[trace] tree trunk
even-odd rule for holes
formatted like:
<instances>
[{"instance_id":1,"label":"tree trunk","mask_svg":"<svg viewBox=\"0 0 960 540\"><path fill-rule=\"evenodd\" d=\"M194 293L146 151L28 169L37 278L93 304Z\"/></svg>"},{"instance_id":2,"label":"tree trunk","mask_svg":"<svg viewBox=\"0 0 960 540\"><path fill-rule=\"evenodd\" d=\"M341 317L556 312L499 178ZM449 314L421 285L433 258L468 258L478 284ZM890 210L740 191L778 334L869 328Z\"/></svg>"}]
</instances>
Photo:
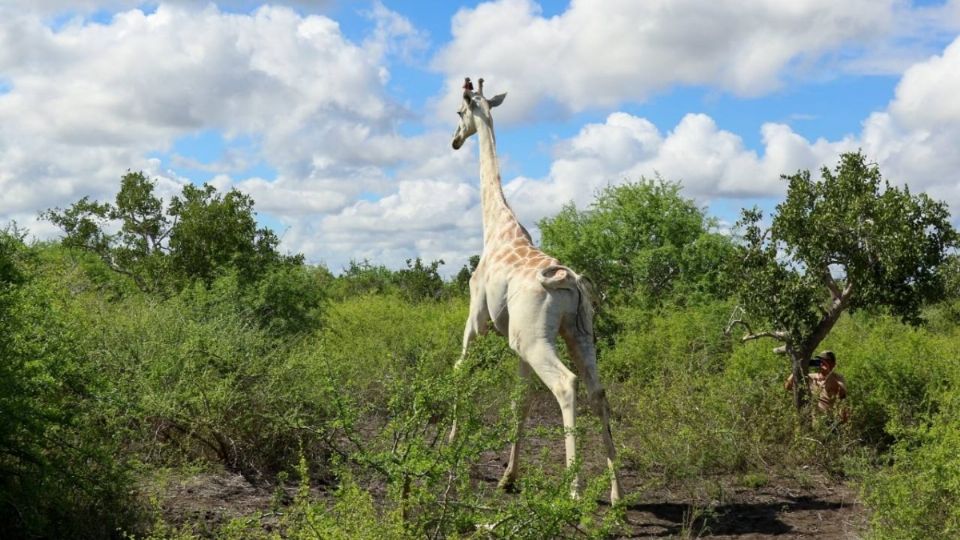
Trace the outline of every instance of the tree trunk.
<instances>
[{"instance_id":1,"label":"tree trunk","mask_svg":"<svg viewBox=\"0 0 960 540\"><path fill-rule=\"evenodd\" d=\"M809 367L810 353L804 349L798 350L793 350L789 351L792 363L793 387L793 392L794 404L800 419L804 418L803 411L805 407L810 401L811 395L807 375Z\"/></svg>"},{"instance_id":2,"label":"tree trunk","mask_svg":"<svg viewBox=\"0 0 960 540\"><path fill-rule=\"evenodd\" d=\"M810 402L811 394L807 378L810 360L816 350L832 329L845 309L847 301L852 291L852 285L848 284L840 296L835 298L817 325L810 334L798 347L794 348L788 345L787 352L791 359L794 381L794 403L801 421L809 416L803 414L804 407Z\"/></svg>"}]
</instances>

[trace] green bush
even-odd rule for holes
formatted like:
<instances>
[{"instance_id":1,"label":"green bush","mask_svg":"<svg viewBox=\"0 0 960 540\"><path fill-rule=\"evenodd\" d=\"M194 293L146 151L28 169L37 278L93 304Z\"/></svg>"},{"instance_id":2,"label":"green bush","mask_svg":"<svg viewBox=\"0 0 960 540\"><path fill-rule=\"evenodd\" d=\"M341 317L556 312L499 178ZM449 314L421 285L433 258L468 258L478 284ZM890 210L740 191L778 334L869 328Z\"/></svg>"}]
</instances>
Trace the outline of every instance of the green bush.
<instances>
[{"instance_id":1,"label":"green bush","mask_svg":"<svg viewBox=\"0 0 960 540\"><path fill-rule=\"evenodd\" d=\"M852 429L855 435L868 444L882 451L909 432L938 409L940 395L948 388L955 388L960 379L956 360L960 355L960 335L955 330L950 333L934 333L923 327L915 328L904 325L888 316L862 316L858 315L841 321L827 345L838 353L838 371L846 377Z\"/></svg>"},{"instance_id":2,"label":"green bush","mask_svg":"<svg viewBox=\"0 0 960 540\"><path fill-rule=\"evenodd\" d=\"M904 539L955 538L960 534L960 423L957 419L960 411L958 395L954 394L954 405L948 410L936 415L929 424L918 428L898 441L893 449L891 466L877 471L866 480L864 492L865 501L871 509L872 535L877 538Z\"/></svg>"},{"instance_id":3,"label":"green bush","mask_svg":"<svg viewBox=\"0 0 960 540\"><path fill-rule=\"evenodd\" d=\"M115 420L129 439L129 444L147 459L161 463L178 463L198 459L212 459L253 479L278 470L295 461L301 442L311 449L329 412L306 374L308 370L290 350L290 345L275 340L236 304L244 297L237 280L229 276L217 279L209 289L200 282L169 299L158 300L147 297L130 298L118 305L106 306L110 314L102 319L102 344L90 353L90 360L112 376ZM310 459L320 462L324 456L310 454Z\"/></svg>"},{"instance_id":4,"label":"green bush","mask_svg":"<svg viewBox=\"0 0 960 540\"><path fill-rule=\"evenodd\" d=\"M6 535L14 537L106 538L134 518L135 509L128 497L131 485L127 460L120 455L101 408L106 381L96 369L83 361L83 352L90 344L91 336L80 307L71 303L60 283L46 279L36 273L37 254L25 246L17 236L0 231L0 405L0 519Z\"/></svg>"},{"instance_id":5,"label":"green bush","mask_svg":"<svg viewBox=\"0 0 960 540\"><path fill-rule=\"evenodd\" d=\"M695 307L673 307L657 310L629 307L621 308L610 314L619 321L622 329L614 339L615 345L601 348L599 363L603 379L607 381L629 381L633 384L642 385L656 382L657 376L669 373L682 373L695 372L707 374L715 374L723 371L725 359L732 347L731 340L723 334L723 329L733 306L719 301Z\"/></svg>"}]
</instances>

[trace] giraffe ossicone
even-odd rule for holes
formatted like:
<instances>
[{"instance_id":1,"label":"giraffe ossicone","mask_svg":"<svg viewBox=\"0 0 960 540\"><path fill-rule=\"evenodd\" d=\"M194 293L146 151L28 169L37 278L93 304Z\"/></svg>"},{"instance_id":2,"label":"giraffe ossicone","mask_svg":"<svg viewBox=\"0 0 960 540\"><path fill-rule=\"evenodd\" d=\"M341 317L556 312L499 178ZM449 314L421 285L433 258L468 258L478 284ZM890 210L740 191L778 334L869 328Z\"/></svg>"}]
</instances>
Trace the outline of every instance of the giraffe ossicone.
<instances>
[{"instance_id":1,"label":"giraffe ossicone","mask_svg":"<svg viewBox=\"0 0 960 540\"><path fill-rule=\"evenodd\" d=\"M578 376L584 378L592 406L602 423L602 436L612 480L611 502L621 499L621 487L615 464L616 452L610 429L610 410L597 370L592 318L591 292L588 281L537 248L504 197L497 158L491 109L503 103L506 93L487 99L482 95L483 79L478 79L480 90L475 92L467 77L464 87L464 96L458 111L459 123L452 141L452 148L458 150L471 135L478 134L481 198L484 242L480 260L470 280L470 308L464 332L462 353L456 365L461 364L475 336L487 333L491 325L495 331L507 337L511 348L520 356L519 369L521 383L526 385L532 374L536 374L556 397L562 413L567 467L576 463L575 429L576 411L576 393ZM519 450L528 408L527 392L513 404L518 418L511 444L508 465L500 482L501 488L512 488L519 474ZM564 339L577 373L572 372L559 357L556 346L557 336ZM579 491L579 478L575 478L570 490L575 497ZM455 423L449 438L456 435Z\"/></svg>"}]
</instances>

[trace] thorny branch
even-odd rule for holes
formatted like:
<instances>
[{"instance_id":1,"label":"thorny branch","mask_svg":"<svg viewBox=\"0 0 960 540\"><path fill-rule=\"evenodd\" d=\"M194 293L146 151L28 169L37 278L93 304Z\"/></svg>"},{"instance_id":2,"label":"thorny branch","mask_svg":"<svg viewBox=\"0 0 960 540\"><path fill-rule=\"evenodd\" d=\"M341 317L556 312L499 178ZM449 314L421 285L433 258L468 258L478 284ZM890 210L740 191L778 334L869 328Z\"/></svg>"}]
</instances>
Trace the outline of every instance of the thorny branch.
<instances>
[{"instance_id":1,"label":"thorny branch","mask_svg":"<svg viewBox=\"0 0 960 540\"><path fill-rule=\"evenodd\" d=\"M724 335L728 336L731 334L733 327L739 325L744 327L746 332L741 338L741 342L745 342L763 338L772 338L784 343L789 342L789 335L787 332L778 330L772 331L754 332L749 324L741 317L745 312L742 306L736 306L724 331ZM774 349L773 352L777 354L784 354L786 350L785 344Z\"/></svg>"}]
</instances>

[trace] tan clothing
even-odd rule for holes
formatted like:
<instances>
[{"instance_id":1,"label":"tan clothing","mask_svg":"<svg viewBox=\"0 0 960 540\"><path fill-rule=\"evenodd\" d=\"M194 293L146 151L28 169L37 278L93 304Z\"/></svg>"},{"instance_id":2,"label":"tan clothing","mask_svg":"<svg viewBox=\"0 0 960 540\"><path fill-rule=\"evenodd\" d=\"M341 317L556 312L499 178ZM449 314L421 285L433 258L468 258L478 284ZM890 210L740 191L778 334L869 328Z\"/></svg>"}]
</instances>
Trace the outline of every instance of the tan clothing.
<instances>
[{"instance_id":1,"label":"tan clothing","mask_svg":"<svg viewBox=\"0 0 960 540\"><path fill-rule=\"evenodd\" d=\"M846 388L844 376L832 371L825 376L819 372L810 373L807 378L809 387L812 395L816 399L819 410L823 412L830 412L834 407L838 399L844 399L846 396ZM786 385L786 389L792 389L793 385L793 374L788 379Z\"/></svg>"},{"instance_id":2,"label":"tan clothing","mask_svg":"<svg viewBox=\"0 0 960 540\"><path fill-rule=\"evenodd\" d=\"M825 377L820 373L809 374L808 379L811 392L817 400L818 407L821 411L828 412L832 410L838 399L844 399L846 395L845 381L842 375L832 371Z\"/></svg>"}]
</instances>

